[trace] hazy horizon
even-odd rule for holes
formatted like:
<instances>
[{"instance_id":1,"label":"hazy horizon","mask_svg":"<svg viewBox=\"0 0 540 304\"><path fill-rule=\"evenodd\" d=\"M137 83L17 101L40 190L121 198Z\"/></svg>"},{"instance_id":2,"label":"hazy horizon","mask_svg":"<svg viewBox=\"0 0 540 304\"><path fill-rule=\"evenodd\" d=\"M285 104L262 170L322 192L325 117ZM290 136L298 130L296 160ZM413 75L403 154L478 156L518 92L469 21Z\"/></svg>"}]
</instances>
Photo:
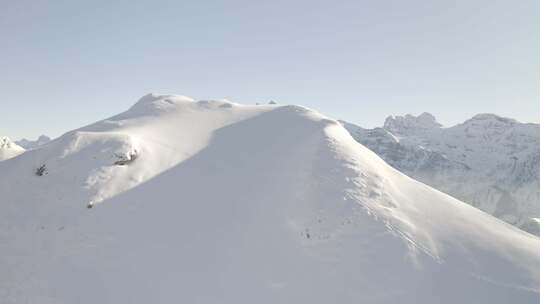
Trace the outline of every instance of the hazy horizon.
<instances>
[{"instance_id":1,"label":"hazy horizon","mask_svg":"<svg viewBox=\"0 0 540 304\"><path fill-rule=\"evenodd\" d=\"M256 3L252 1L217 1L201 3L170 1L115 2L95 1L90 3L63 1L36 3L32 1L4 2L0 3L0 34L3 39L0 58L3 117L0 121L0 135L15 139L36 137L43 134L55 137L65 132L124 111L148 92L185 95L198 99L215 99L226 98L239 103L263 103L273 100L283 104L298 104L315 109L333 118L346 120L365 127L381 126L388 115L431 113L445 126L455 125L479 113L491 113L525 122L540 123L540 59L538 55L540 45L538 13L540 2L532 1L456 1L343 1L338 3L326 1L274 1L270 3Z\"/></svg>"}]
</instances>

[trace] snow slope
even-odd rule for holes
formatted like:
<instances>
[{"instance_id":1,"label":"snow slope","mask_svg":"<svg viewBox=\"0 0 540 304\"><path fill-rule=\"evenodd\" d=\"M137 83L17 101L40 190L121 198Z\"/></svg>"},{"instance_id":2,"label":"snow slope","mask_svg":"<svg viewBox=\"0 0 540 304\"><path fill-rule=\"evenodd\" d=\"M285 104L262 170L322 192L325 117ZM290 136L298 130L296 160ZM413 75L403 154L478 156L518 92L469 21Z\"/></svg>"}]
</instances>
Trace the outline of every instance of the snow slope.
<instances>
[{"instance_id":1,"label":"snow slope","mask_svg":"<svg viewBox=\"0 0 540 304\"><path fill-rule=\"evenodd\" d=\"M0 161L6 160L12 158L21 154L25 151L25 149L14 143L7 137L0 137Z\"/></svg>"},{"instance_id":2,"label":"snow slope","mask_svg":"<svg viewBox=\"0 0 540 304\"><path fill-rule=\"evenodd\" d=\"M534 303L540 300L540 240L470 206L403 175L353 139L340 124L313 111L297 106L243 106L224 101L194 101L185 97L149 95L145 97L126 113L66 134L41 148L0 164L0 174L16 178L0 179L1 206L0 223L0 297L7 303L401 303ZM37 177L31 168L46 163L49 173ZM137 158L123 166L113 164L119 159L128 159L136 149ZM92 199L101 203L88 210L85 205Z\"/></svg>"},{"instance_id":3,"label":"snow slope","mask_svg":"<svg viewBox=\"0 0 540 304\"><path fill-rule=\"evenodd\" d=\"M344 122L345 126L357 140L375 152L391 165L400 171L435 188L453 196L523 229L533 233L540 231L540 227L534 219L540 217L540 125L520 123L512 119L500 117L492 114L479 114L461 124L444 129L430 113L423 113L417 117L412 115L388 117L382 128L366 129Z\"/></svg>"}]
</instances>

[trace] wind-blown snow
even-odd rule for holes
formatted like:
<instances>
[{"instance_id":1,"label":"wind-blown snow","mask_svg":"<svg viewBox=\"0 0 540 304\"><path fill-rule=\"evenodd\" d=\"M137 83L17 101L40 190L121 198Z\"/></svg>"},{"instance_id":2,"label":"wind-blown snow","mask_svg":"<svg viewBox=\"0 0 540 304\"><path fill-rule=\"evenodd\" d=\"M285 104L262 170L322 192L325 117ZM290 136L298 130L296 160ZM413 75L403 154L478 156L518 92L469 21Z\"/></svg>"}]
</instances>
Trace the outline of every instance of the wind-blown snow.
<instances>
[{"instance_id":1,"label":"wind-blown snow","mask_svg":"<svg viewBox=\"0 0 540 304\"><path fill-rule=\"evenodd\" d=\"M9 303L370 303L533 303L540 300L540 240L478 210L401 174L354 140L340 124L313 111L297 106L246 106L220 101L194 101L185 97L151 95L146 97L125 113L69 133L42 147L0 164L0 173L11 178L0 180L1 205L0 226L0 298ZM48 174L36 177L32 169L39 164L47 164ZM113 165L119 159L128 160L131 154L138 156L126 165ZM91 199L101 203L88 210L85 204Z\"/></svg>"}]
</instances>

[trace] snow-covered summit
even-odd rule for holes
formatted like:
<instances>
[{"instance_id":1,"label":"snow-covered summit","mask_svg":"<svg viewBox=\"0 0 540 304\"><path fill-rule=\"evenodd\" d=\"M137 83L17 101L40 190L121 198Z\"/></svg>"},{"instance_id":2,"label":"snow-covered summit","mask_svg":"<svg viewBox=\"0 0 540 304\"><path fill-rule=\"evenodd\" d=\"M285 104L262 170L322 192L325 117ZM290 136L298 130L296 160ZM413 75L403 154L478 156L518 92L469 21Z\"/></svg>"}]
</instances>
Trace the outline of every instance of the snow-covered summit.
<instances>
[{"instance_id":1,"label":"snow-covered summit","mask_svg":"<svg viewBox=\"0 0 540 304\"><path fill-rule=\"evenodd\" d=\"M4 137L0 137L0 161L6 160L12 158L21 154L26 150L12 141L7 137L3 136Z\"/></svg>"},{"instance_id":2,"label":"snow-covered summit","mask_svg":"<svg viewBox=\"0 0 540 304\"><path fill-rule=\"evenodd\" d=\"M502 117L495 114L489 113L482 113L474 115L471 119L465 121L464 125L465 124L478 122L489 123L496 123L508 125L513 125L518 123L517 120L510 118Z\"/></svg>"},{"instance_id":3,"label":"snow-covered summit","mask_svg":"<svg viewBox=\"0 0 540 304\"><path fill-rule=\"evenodd\" d=\"M170 303L440 303L534 303L540 299L540 240L493 217L401 174L359 143L336 121L304 107L271 105L240 105L222 101L183 101L166 104L170 96L163 96L121 114L68 133L41 148L0 164L0 174L10 177L0 179L0 252L0 295L4 303ZM87 207L88 200L102 203Z\"/></svg>"},{"instance_id":4,"label":"snow-covered summit","mask_svg":"<svg viewBox=\"0 0 540 304\"><path fill-rule=\"evenodd\" d=\"M154 93L150 93L140 98L130 109L129 112L132 113L136 112L139 114L149 114L150 112L161 111L173 110L177 107L187 103L193 103L194 99L186 96L170 95L162 95Z\"/></svg>"}]
</instances>

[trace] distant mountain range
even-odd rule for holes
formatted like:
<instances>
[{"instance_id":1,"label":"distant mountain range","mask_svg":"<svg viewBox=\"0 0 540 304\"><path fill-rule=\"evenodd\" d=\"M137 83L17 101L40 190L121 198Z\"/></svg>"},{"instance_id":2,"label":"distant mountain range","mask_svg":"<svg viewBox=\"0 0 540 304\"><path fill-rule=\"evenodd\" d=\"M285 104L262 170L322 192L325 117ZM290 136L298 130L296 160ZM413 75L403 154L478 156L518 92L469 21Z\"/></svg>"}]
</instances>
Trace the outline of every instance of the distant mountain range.
<instances>
[{"instance_id":1,"label":"distant mountain range","mask_svg":"<svg viewBox=\"0 0 540 304\"><path fill-rule=\"evenodd\" d=\"M443 128L430 113L424 113L418 116L409 115L388 117L382 127L371 129L366 129L347 122L341 122L355 139L379 155L390 165L409 176L472 205L509 223L540 236L540 124L521 123L513 119L501 117L493 114L479 114L456 126Z\"/></svg>"},{"instance_id":2,"label":"distant mountain range","mask_svg":"<svg viewBox=\"0 0 540 304\"><path fill-rule=\"evenodd\" d=\"M15 143L27 150L33 149L37 147L45 144L52 140L49 137L45 135L41 135L38 139L33 141L31 140L26 139L22 139L18 141Z\"/></svg>"}]
</instances>

